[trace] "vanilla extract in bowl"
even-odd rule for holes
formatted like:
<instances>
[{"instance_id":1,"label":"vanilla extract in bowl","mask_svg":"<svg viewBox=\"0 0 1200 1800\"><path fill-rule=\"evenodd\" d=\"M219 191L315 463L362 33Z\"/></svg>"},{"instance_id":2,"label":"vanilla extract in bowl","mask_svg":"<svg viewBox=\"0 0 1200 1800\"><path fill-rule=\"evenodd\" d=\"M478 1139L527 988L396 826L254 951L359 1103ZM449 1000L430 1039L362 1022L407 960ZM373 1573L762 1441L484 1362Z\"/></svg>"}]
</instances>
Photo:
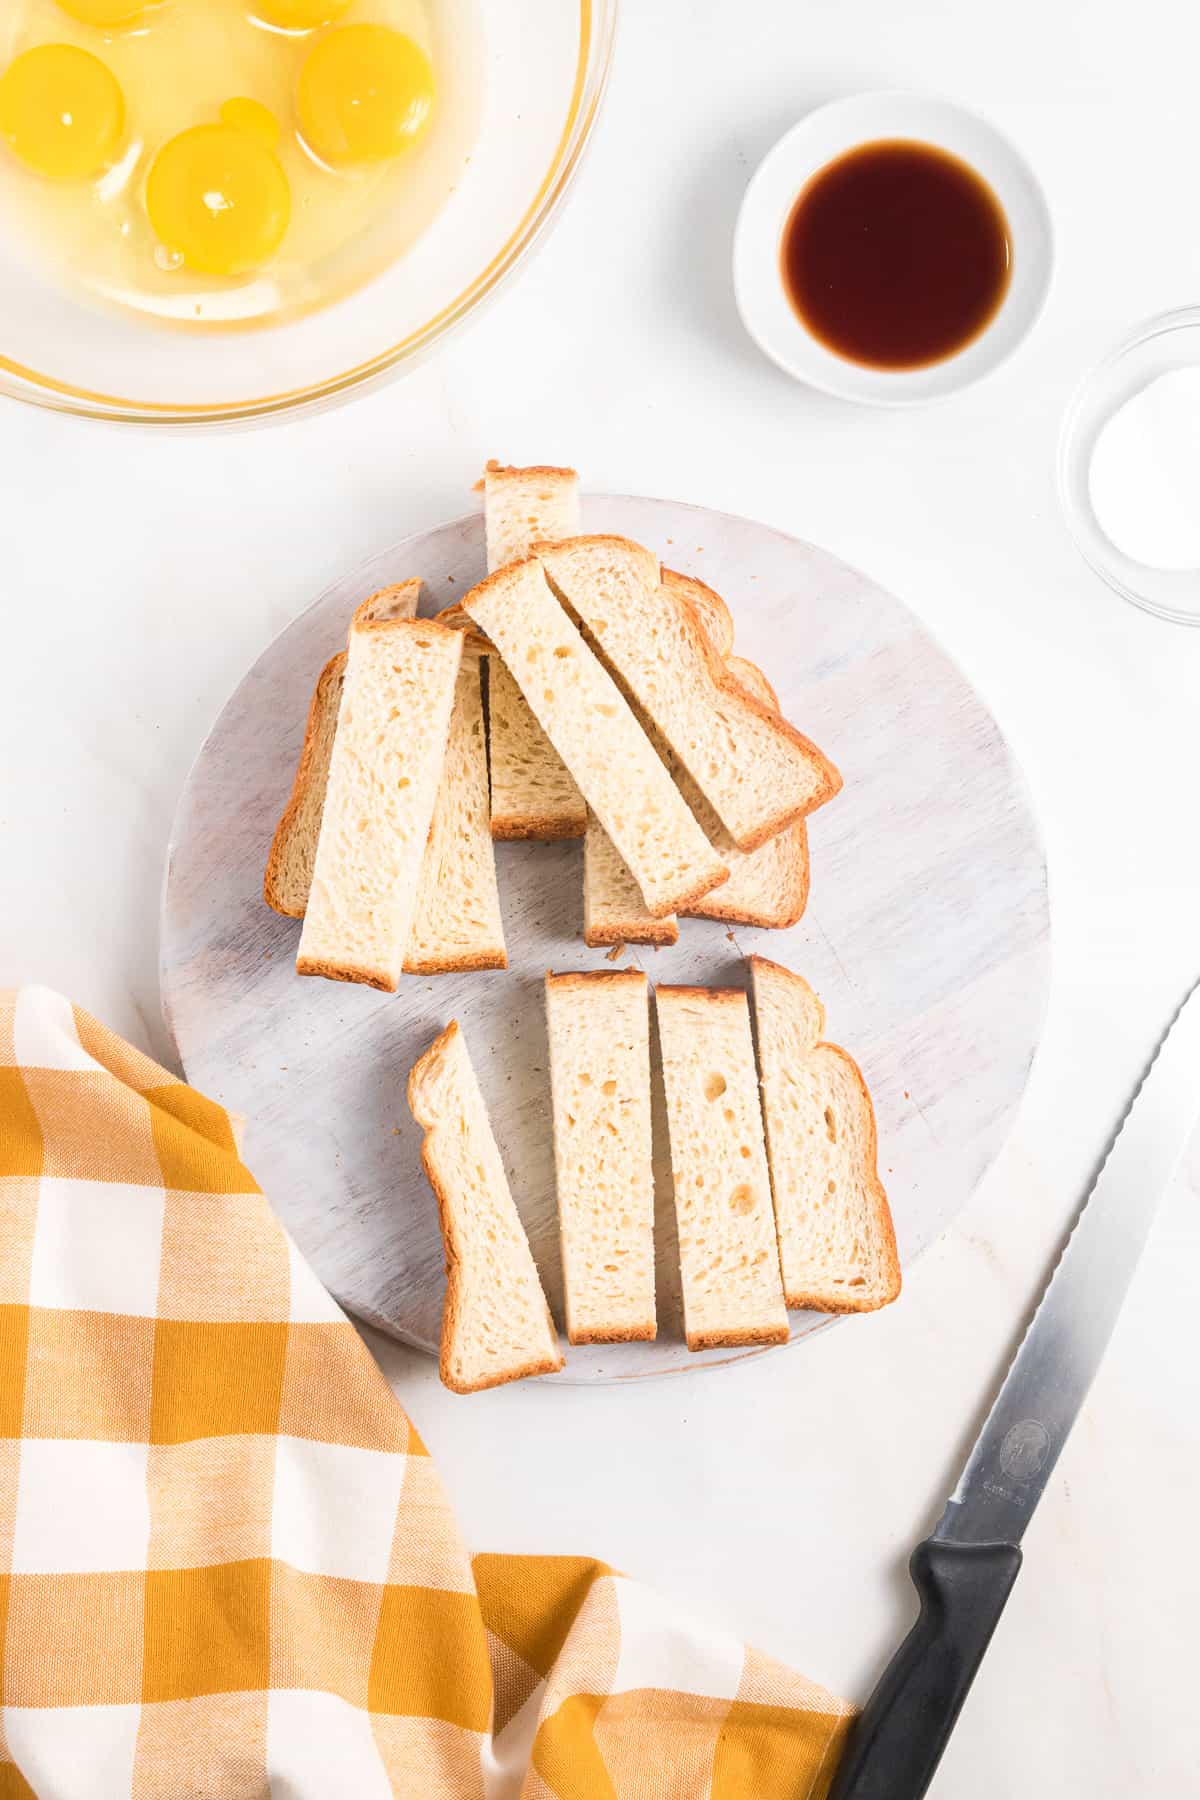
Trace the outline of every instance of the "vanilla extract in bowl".
<instances>
[{"instance_id":1,"label":"vanilla extract in bowl","mask_svg":"<svg viewBox=\"0 0 1200 1800\"><path fill-rule=\"evenodd\" d=\"M831 161L811 177L797 197L783 231L780 253L781 274L790 302L806 329L831 352L863 366L892 370L918 369L947 359L977 339L996 317L1008 291L1012 269L1012 244L1007 216L992 189L967 162L931 144L905 138L865 143Z\"/></svg>"}]
</instances>

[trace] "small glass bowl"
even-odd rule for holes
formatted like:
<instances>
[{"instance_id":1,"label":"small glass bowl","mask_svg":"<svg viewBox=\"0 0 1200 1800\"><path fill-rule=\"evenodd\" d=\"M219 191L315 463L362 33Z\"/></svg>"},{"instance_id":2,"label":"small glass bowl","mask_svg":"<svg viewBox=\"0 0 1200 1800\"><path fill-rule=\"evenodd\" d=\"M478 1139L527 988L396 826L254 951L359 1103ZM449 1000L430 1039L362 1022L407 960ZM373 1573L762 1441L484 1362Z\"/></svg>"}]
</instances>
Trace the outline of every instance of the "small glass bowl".
<instances>
[{"instance_id":1,"label":"small glass bowl","mask_svg":"<svg viewBox=\"0 0 1200 1800\"><path fill-rule=\"evenodd\" d=\"M466 171L441 211L413 247L366 284L303 317L248 329L189 330L157 324L129 310L95 304L31 266L14 244L0 242L0 394L62 412L109 420L184 427L248 423L327 405L405 372L492 294L529 255L557 213L592 133L611 64L619 0L489 0L481 7L483 116Z\"/></svg>"},{"instance_id":2,"label":"small glass bowl","mask_svg":"<svg viewBox=\"0 0 1200 1800\"><path fill-rule=\"evenodd\" d=\"M1200 307L1192 306L1161 314L1145 322L1085 376L1066 411L1059 441L1058 478L1060 500L1071 535L1087 563L1114 591L1139 608L1177 623L1200 625L1200 570L1163 570L1125 556L1103 531L1092 506L1089 475L1095 443L1106 422L1130 399L1160 375L1185 367L1200 366Z\"/></svg>"}]
</instances>

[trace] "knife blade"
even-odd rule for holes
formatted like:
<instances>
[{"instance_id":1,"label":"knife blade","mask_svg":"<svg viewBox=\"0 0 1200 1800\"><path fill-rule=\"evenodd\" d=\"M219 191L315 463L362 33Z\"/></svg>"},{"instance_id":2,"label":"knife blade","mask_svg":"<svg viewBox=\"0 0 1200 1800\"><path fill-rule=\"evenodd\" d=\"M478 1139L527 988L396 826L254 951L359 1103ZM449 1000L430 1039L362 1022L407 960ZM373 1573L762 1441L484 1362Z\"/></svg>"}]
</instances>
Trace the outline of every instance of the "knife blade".
<instances>
[{"instance_id":1,"label":"knife blade","mask_svg":"<svg viewBox=\"0 0 1200 1800\"><path fill-rule=\"evenodd\" d=\"M1103 1358L1163 1195L1182 1161L1200 1114L1200 983L1183 1001L1136 1090L1045 1289L950 1500L932 1536L915 1549L909 1568L922 1605L918 1621L886 1669L855 1727L829 1793L829 1800L919 1800L926 1792L1022 1563L1020 1543Z\"/></svg>"}]
</instances>

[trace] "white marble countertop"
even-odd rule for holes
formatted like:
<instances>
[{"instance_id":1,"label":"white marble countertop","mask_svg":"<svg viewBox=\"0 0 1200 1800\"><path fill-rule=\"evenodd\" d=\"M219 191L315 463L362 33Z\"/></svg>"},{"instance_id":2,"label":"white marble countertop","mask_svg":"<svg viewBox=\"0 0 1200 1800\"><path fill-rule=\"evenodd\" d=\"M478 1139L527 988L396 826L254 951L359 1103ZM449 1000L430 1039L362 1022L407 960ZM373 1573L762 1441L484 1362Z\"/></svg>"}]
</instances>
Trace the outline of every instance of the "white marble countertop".
<instances>
[{"instance_id":1,"label":"white marble countertop","mask_svg":"<svg viewBox=\"0 0 1200 1800\"><path fill-rule=\"evenodd\" d=\"M406 383L328 415L257 433L172 439L0 409L0 553L5 619L5 703L0 715L0 980L45 980L162 1054L154 956L159 880L170 816L189 762L230 688L268 639L339 572L401 535L460 512L483 458L577 460L592 487L682 497L757 516L820 542L895 589L941 637L988 699L1030 776L1050 855L1056 972L1044 1040L1014 1136L951 1233L910 1271L902 1304L757 1364L629 1389L511 1389L464 1402L440 1391L430 1364L387 1348L384 1361L438 1459L474 1545L591 1552L655 1582L838 1688L861 1697L912 1613L904 1560L933 1518L1059 1236L1158 1029L1200 964L1200 848L1192 789L1200 748L1200 634L1145 618L1110 595L1076 557L1059 516L1053 475L1058 419L1076 379L1113 338L1142 316L1200 298L1195 109L1200 14L1171 0L1015 0L999 11L938 0L719 6L708 0L628 0L610 100L576 195L547 248L482 320ZM1200 1510L1200 1227L1195 1184L1181 1183L1166 1206L1105 1366L1026 1542L1026 1566L933 1790L942 1800L1197 1794L1192 1633L1200 1591L1191 1527ZM1047 317L1014 363L975 391L917 414L859 412L791 386L742 337L727 276L732 219L750 166L811 103L863 87L907 85L939 91L985 110L1023 146L1046 182L1059 230L1060 269Z\"/></svg>"}]
</instances>

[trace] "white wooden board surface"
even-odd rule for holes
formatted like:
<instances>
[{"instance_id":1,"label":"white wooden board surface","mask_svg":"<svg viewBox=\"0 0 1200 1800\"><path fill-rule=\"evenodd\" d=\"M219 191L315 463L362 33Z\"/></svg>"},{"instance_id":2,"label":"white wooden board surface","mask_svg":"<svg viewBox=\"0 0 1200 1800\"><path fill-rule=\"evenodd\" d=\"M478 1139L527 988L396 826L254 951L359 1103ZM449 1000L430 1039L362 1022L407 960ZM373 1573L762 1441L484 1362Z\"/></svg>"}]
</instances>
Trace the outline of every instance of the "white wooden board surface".
<instances>
[{"instance_id":1,"label":"white wooden board surface","mask_svg":"<svg viewBox=\"0 0 1200 1800\"><path fill-rule=\"evenodd\" d=\"M667 564L701 576L725 595L736 619L736 649L765 668L788 716L832 755L845 776L844 792L811 820L812 894L806 918L785 934L683 920L677 948L626 952L656 982L741 983L743 955L756 949L802 971L826 1001L829 1033L859 1059L877 1104L881 1165L906 1266L948 1224L999 1149L1023 1087L1042 1017L1049 957L1044 857L1023 782L993 719L962 675L898 600L821 550L753 522L672 502L609 496L585 500L586 529L623 531L655 548ZM426 611L448 604L483 574L483 519L475 515L401 542L328 591L269 647L230 700L197 759L176 815L164 887L160 964L164 1012L189 1080L248 1119L246 1159L324 1282L351 1312L430 1352L436 1347L443 1289L440 1237L403 1091L409 1066L451 1016L465 1030L514 1189L559 1322L562 1318L542 991L544 971L608 966L582 944L582 845L498 845L509 970L403 981L397 996L294 976L298 923L276 917L261 901L262 864L290 785L315 674L342 642L353 606L375 587L417 574L427 583ZM683 1344L661 1095L657 1095L659 1337L654 1344L570 1349L562 1380L619 1379L702 1367L754 1352L688 1354ZM794 1314L793 1342L827 1322L813 1314Z\"/></svg>"}]
</instances>

